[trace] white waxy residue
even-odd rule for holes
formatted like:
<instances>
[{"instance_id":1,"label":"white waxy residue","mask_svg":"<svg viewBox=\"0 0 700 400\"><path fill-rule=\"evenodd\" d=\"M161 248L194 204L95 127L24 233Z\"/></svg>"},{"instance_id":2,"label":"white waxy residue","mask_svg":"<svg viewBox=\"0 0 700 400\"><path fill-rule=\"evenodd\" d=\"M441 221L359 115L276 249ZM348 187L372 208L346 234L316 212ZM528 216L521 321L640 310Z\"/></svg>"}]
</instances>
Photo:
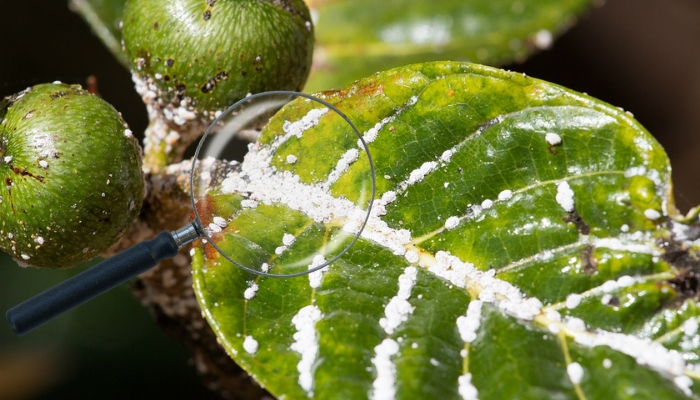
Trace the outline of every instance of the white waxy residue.
<instances>
[{"instance_id":1,"label":"white waxy residue","mask_svg":"<svg viewBox=\"0 0 700 400\"><path fill-rule=\"evenodd\" d=\"M422 164L418 169L414 170L410 173L409 178L399 184L399 189L403 191L409 187L423 180L425 176L429 174L433 171L438 167L438 163L434 161L430 161Z\"/></svg>"},{"instance_id":2,"label":"white waxy residue","mask_svg":"<svg viewBox=\"0 0 700 400\"><path fill-rule=\"evenodd\" d=\"M692 396L692 392L691 387L692 389L693 380L689 377L685 375L676 376L673 380L676 385L688 396Z\"/></svg>"},{"instance_id":3,"label":"white waxy residue","mask_svg":"<svg viewBox=\"0 0 700 400\"><path fill-rule=\"evenodd\" d=\"M326 266L308 274L308 277L311 288L316 289L321 285L324 272L328 271L329 267ZM307 269L311 270L321 265L326 262L325 258L319 254L313 258L312 262Z\"/></svg>"},{"instance_id":4,"label":"white waxy residue","mask_svg":"<svg viewBox=\"0 0 700 400\"><path fill-rule=\"evenodd\" d=\"M498 194L498 200L503 201L505 201L511 198L513 194L514 193L510 190L504 190Z\"/></svg>"},{"instance_id":5,"label":"white waxy residue","mask_svg":"<svg viewBox=\"0 0 700 400\"><path fill-rule=\"evenodd\" d=\"M244 298L248 300L249 300L255 297L259 287L255 282L252 281L248 283L250 285L244 292Z\"/></svg>"},{"instance_id":6,"label":"white waxy residue","mask_svg":"<svg viewBox=\"0 0 700 400\"><path fill-rule=\"evenodd\" d=\"M582 380L584 374L584 370L580 364L576 362L573 362L567 365L567 373L572 383L576 384L580 384Z\"/></svg>"},{"instance_id":7,"label":"white waxy residue","mask_svg":"<svg viewBox=\"0 0 700 400\"><path fill-rule=\"evenodd\" d=\"M216 216L212 220L213 223L221 228L223 228L227 227L228 223L224 218Z\"/></svg>"},{"instance_id":8,"label":"white waxy residue","mask_svg":"<svg viewBox=\"0 0 700 400\"><path fill-rule=\"evenodd\" d=\"M683 323L682 328L684 335L691 337L696 335L698 331L698 322L696 318L690 318Z\"/></svg>"},{"instance_id":9,"label":"white waxy residue","mask_svg":"<svg viewBox=\"0 0 700 400\"><path fill-rule=\"evenodd\" d=\"M489 199L485 199L481 204L481 208L485 210L488 209L492 208L494 203L493 202L493 201Z\"/></svg>"},{"instance_id":10,"label":"white waxy residue","mask_svg":"<svg viewBox=\"0 0 700 400\"><path fill-rule=\"evenodd\" d=\"M587 347L606 346L632 357L640 364L678 376L682 375L685 369L685 364L682 353L674 351L670 351L662 345L647 338L639 338L634 336L598 330L595 334L581 331L572 331L573 337L576 342Z\"/></svg>"},{"instance_id":11,"label":"white waxy residue","mask_svg":"<svg viewBox=\"0 0 700 400\"><path fill-rule=\"evenodd\" d=\"M415 285L417 276L417 268L410 266L404 270L403 274L399 276L399 287L397 295L393 297L385 307L385 316L378 321L387 334L393 334L398 326L403 322L407 320L409 315L413 313L413 307L408 301L411 295L412 290Z\"/></svg>"},{"instance_id":12,"label":"white waxy residue","mask_svg":"<svg viewBox=\"0 0 700 400\"><path fill-rule=\"evenodd\" d=\"M328 112L328 108L321 108L319 109L311 109L306 115L296 122L285 121L283 125L283 130L286 134L279 140L279 144L284 142L293 136L301 139L303 132L317 125L321 117Z\"/></svg>"},{"instance_id":13,"label":"white waxy residue","mask_svg":"<svg viewBox=\"0 0 700 400\"><path fill-rule=\"evenodd\" d=\"M458 226L459 222L460 222L459 217L455 216L450 216L445 222L445 228L449 230L453 229Z\"/></svg>"},{"instance_id":14,"label":"white waxy residue","mask_svg":"<svg viewBox=\"0 0 700 400\"><path fill-rule=\"evenodd\" d=\"M607 359L604 359L602 363L604 368L608 369L612 367L612 362L611 360L606 358Z\"/></svg>"},{"instance_id":15,"label":"white waxy residue","mask_svg":"<svg viewBox=\"0 0 700 400\"><path fill-rule=\"evenodd\" d=\"M461 316L457 318L457 322L458 330L463 341L467 343L473 342L477 336L477 331L480 326L481 319L482 301L478 300L472 300L469 304L467 311L466 316Z\"/></svg>"},{"instance_id":16,"label":"white waxy residue","mask_svg":"<svg viewBox=\"0 0 700 400\"><path fill-rule=\"evenodd\" d=\"M574 293L567 296L565 304L568 309L573 309L577 307L581 302L582 298L583 297L579 294Z\"/></svg>"},{"instance_id":17,"label":"white waxy residue","mask_svg":"<svg viewBox=\"0 0 700 400\"><path fill-rule=\"evenodd\" d=\"M331 171L325 184L326 189L338 180L341 175L349 168L349 166L357 160L359 156L359 151L353 148L345 152L337 164L333 171Z\"/></svg>"},{"instance_id":18,"label":"white waxy residue","mask_svg":"<svg viewBox=\"0 0 700 400\"><path fill-rule=\"evenodd\" d=\"M48 162L45 160L40 160L39 163L40 167L45 168L43 169L47 169L49 166Z\"/></svg>"},{"instance_id":19,"label":"white waxy residue","mask_svg":"<svg viewBox=\"0 0 700 400\"><path fill-rule=\"evenodd\" d=\"M545 139L548 144L554 146L561 144L562 140L560 136L558 134L554 133L548 133L545 135Z\"/></svg>"},{"instance_id":20,"label":"white waxy residue","mask_svg":"<svg viewBox=\"0 0 700 400\"><path fill-rule=\"evenodd\" d=\"M557 187L556 202L566 211L571 213L574 209L574 192L566 181L558 183Z\"/></svg>"},{"instance_id":21,"label":"white waxy residue","mask_svg":"<svg viewBox=\"0 0 700 400\"><path fill-rule=\"evenodd\" d=\"M378 136L379 131L381 130L383 126L395 120L395 116L391 116L385 118L381 121L375 124L375 126L364 133L363 136L364 141L368 144L374 142ZM358 139L357 144L358 148L364 148L362 141Z\"/></svg>"},{"instance_id":22,"label":"white waxy residue","mask_svg":"<svg viewBox=\"0 0 700 400\"><path fill-rule=\"evenodd\" d=\"M285 233L283 236L282 243L283 241L283 245L288 246L290 246L295 242L296 238L295 236L291 234Z\"/></svg>"},{"instance_id":23,"label":"white waxy residue","mask_svg":"<svg viewBox=\"0 0 700 400\"><path fill-rule=\"evenodd\" d=\"M297 365L297 369L300 374L298 382L302 389L306 391L310 397L313 393L312 391L314 382L313 375L313 365L317 356L319 347L318 336L315 327L316 324L323 316L319 308L313 305L309 305L304 307L292 318L292 322L296 328L296 332L293 336L294 341L290 348L301 355L301 359Z\"/></svg>"},{"instance_id":24,"label":"white waxy residue","mask_svg":"<svg viewBox=\"0 0 700 400\"><path fill-rule=\"evenodd\" d=\"M395 398L396 388L396 368L394 364L391 360L391 357L397 354L399 350L399 346L397 342L391 338L387 338L374 348L375 353L375 357L371 359L376 371L376 377L373 383L373 392L369 398L376 400L391 400Z\"/></svg>"},{"instance_id":25,"label":"white waxy residue","mask_svg":"<svg viewBox=\"0 0 700 400\"><path fill-rule=\"evenodd\" d=\"M445 151L444 151L440 158L441 161L445 163L451 162L450 161L451 159L454 154L455 154L456 150L454 149L449 149Z\"/></svg>"},{"instance_id":26,"label":"white waxy residue","mask_svg":"<svg viewBox=\"0 0 700 400\"><path fill-rule=\"evenodd\" d=\"M656 210L652 209L645 209L644 212L645 217L649 219L650 220L658 220L662 216L660 212Z\"/></svg>"},{"instance_id":27,"label":"white waxy residue","mask_svg":"<svg viewBox=\"0 0 700 400\"><path fill-rule=\"evenodd\" d=\"M462 375L458 378L458 391L463 400L478 400L478 392L471 382L472 377L471 373L467 373Z\"/></svg>"},{"instance_id":28,"label":"white waxy residue","mask_svg":"<svg viewBox=\"0 0 700 400\"><path fill-rule=\"evenodd\" d=\"M286 161L288 164L292 164L296 163L297 159L297 157L293 155L289 155L286 157Z\"/></svg>"},{"instance_id":29,"label":"white waxy residue","mask_svg":"<svg viewBox=\"0 0 700 400\"><path fill-rule=\"evenodd\" d=\"M406 260L412 263L416 263L419 261L420 257L418 252L414 250L410 250L409 252L408 250L404 256Z\"/></svg>"},{"instance_id":30,"label":"white waxy residue","mask_svg":"<svg viewBox=\"0 0 700 400\"><path fill-rule=\"evenodd\" d=\"M259 349L259 345L257 341L251 336L246 336L243 345L245 351L251 354L255 354L258 350Z\"/></svg>"}]
</instances>

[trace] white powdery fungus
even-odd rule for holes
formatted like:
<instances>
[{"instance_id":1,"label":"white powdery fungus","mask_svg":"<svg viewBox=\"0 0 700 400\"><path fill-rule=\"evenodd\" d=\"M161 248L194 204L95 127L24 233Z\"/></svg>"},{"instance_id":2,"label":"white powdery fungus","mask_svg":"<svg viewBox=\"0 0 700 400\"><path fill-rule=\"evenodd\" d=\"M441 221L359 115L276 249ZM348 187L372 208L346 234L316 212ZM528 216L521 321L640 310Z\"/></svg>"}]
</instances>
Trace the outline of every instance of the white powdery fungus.
<instances>
[{"instance_id":1,"label":"white powdery fungus","mask_svg":"<svg viewBox=\"0 0 700 400\"><path fill-rule=\"evenodd\" d=\"M282 240L283 245L288 246L290 246L295 242L296 238L295 236L291 234L285 233Z\"/></svg>"},{"instance_id":2,"label":"white powdery fungus","mask_svg":"<svg viewBox=\"0 0 700 400\"><path fill-rule=\"evenodd\" d=\"M585 332L587 328L585 323L582 319L575 317L568 317L566 321L566 324L571 330L579 332Z\"/></svg>"},{"instance_id":3,"label":"white powdery fungus","mask_svg":"<svg viewBox=\"0 0 700 400\"><path fill-rule=\"evenodd\" d=\"M579 294L574 293L567 296L565 304L568 309L573 309L577 307L581 302L582 298L583 297Z\"/></svg>"},{"instance_id":4,"label":"white powdery fungus","mask_svg":"<svg viewBox=\"0 0 700 400\"><path fill-rule=\"evenodd\" d=\"M378 400L391 400L395 398L396 390L396 367L390 358L399 352L399 346L397 342L392 339L388 338L374 348L375 353L375 357L371 359L376 371L376 377L373 383L373 391L370 396L371 399Z\"/></svg>"},{"instance_id":5,"label":"white powdery fungus","mask_svg":"<svg viewBox=\"0 0 700 400\"><path fill-rule=\"evenodd\" d=\"M287 246L283 245L284 246L280 246L275 249L275 254L280 255L281 255L287 250Z\"/></svg>"},{"instance_id":6,"label":"white powdery fungus","mask_svg":"<svg viewBox=\"0 0 700 400\"><path fill-rule=\"evenodd\" d=\"M259 347L259 345L257 341L251 336L246 336L243 345L244 350L248 353L250 354L254 354L258 351Z\"/></svg>"},{"instance_id":7,"label":"white powdery fungus","mask_svg":"<svg viewBox=\"0 0 700 400\"><path fill-rule=\"evenodd\" d=\"M379 131L383 128L383 126L394 121L396 116L391 116L385 118L381 121L375 124L373 128L370 129L363 134L363 138L366 144L374 142L378 136ZM364 148L362 141L358 139L357 144L358 148Z\"/></svg>"},{"instance_id":8,"label":"white powdery fungus","mask_svg":"<svg viewBox=\"0 0 700 400\"><path fill-rule=\"evenodd\" d=\"M256 283L251 281L249 284L250 285L244 292L244 298L248 300L249 300L255 297L259 287Z\"/></svg>"},{"instance_id":9,"label":"white powdery fungus","mask_svg":"<svg viewBox=\"0 0 700 400\"><path fill-rule=\"evenodd\" d=\"M548 133L545 135L545 139L548 144L554 146L561 144L562 140L560 136L558 134L554 133Z\"/></svg>"},{"instance_id":10,"label":"white powdery fungus","mask_svg":"<svg viewBox=\"0 0 700 400\"><path fill-rule=\"evenodd\" d=\"M573 362L567 365L567 373L572 383L576 384L580 384L582 380L584 374L584 370L580 364L576 362Z\"/></svg>"},{"instance_id":11,"label":"white powdery fungus","mask_svg":"<svg viewBox=\"0 0 700 400\"><path fill-rule=\"evenodd\" d=\"M505 201L511 198L513 194L514 193L510 190L504 190L498 194L498 200L503 201Z\"/></svg>"},{"instance_id":12,"label":"white powdery fungus","mask_svg":"<svg viewBox=\"0 0 700 400\"><path fill-rule=\"evenodd\" d=\"M228 222L223 218L217 216L212 219L212 221L213 223L221 228L226 228L228 224Z\"/></svg>"},{"instance_id":13,"label":"white powdery fungus","mask_svg":"<svg viewBox=\"0 0 700 400\"><path fill-rule=\"evenodd\" d=\"M652 209L645 209L644 212L645 217L650 220L658 220L662 216L660 212L656 210Z\"/></svg>"},{"instance_id":14,"label":"white powdery fungus","mask_svg":"<svg viewBox=\"0 0 700 400\"><path fill-rule=\"evenodd\" d=\"M621 238L600 238L595 240L590 244L597 248L605 248L613 250L626 251L637 253L654 255L659 257L662 253L647 244L630 242L626 240L621 240Z\"/></svg>"},{"instance_id":15,"label":"white powdery fungus","mask_svg":"<svg viewBox=\"0 0 700 400\"><path fill-rule=\"evenodd\" d=\"M345 152L337 164L333 171L331 171L325 184L325 188L328 188L339 179L339 178L350 166L353 163L358 159L359 155L359 151L353 148Z\"/></svg>"},{"instance_id":16,"label":"white powdery fungus","mask_svg":"<svg viewBox=\"0 0 700 400\"><path fill-rule=\"evenodd\" d=\"M454 154L455 154L456 150L457 149L452 148L445 151L443 153L440 157L440 160L445 163L451 162L450 161L451 159Z\"/></svg>"},{"instance_id":17,"label":"white powdery fungus","mask_svg":"<svg viewBox=\"0 0 700 400\"><path fill-rule=\"evenodd\" d=\"M690 318L684 322L682 326L682 330L685 336L692 337L696 335L698 331L698 321L694 318Z\"/></svg>"},{"instance_id":18,"label":"white powdery fungus","mask_svg":"<svg viewBox=\"0 0 700 400\"><path fill-rule=\"evenodd\" d=\"M304 307L292 318L292 322L296 328L296 332L293 336L294 341L290 348L301 355L301 359L297 365L297 369L300 374L298 381L299 385L311 396L314 382L313 375L313 365L317 357L319 346L318 336L315 327L316 324L323 316L319 308L313 305L309 305Z\"/></svg>"},{"instance_id":19,"label":"white powdery fungus","mask_svg":"<svg viewBox=\"0 0 700 400\"><path fill-rule=\"evenodd\" d=\"M693 384L693 382L691 378L685 375L676 376L673 380L676 385L688 396L692 396L692 392L691 388Z\"/></svg>"},{"instance_id":20,"label":"white powdery fungus","mask_svg":"<svg viewBox=\"0 0 700 400\"><path fill-rule=\"evenodd\" d=\"M566 181L558 183L557 187L556 202L566 211L571 213L574 209L574 192Z\"/></svg>"},{"instance_id":21,"label":"white powdery fungus","mask_svg":"<svg viewBox=\"0 0 700 400\"><path fill-rule=\"evenodd\" d=\"M301 139L303 132L317 125L318 125L320 118L330 110L327 108L321 108L319 109L311 109L306 115L296 122L285 121L282 128L285 133L285 135L278 139L277 145L278 145L286 141L293 136Z\"/></svg>"},{"instance_id":22,"label":"white powdery fungus","mask_svg":"<svg viewBox=\"0 0 700 400\"><path fill-rule=\"evenodd\" d=\"M410 173L409 178L402 182L398 186L401 191L405 191L409 187L417 183L422 181L426 176L432 172L437 168L439 164L434 161L430 161L422 164L419 168L414 170Z\"/></svg>"},{"instance_id":23,"label":"white powdery fungus","mask_svg":"<svg viewBox=\"0 0 700 400\"><path fill-rule=\"evenodd\" d=\"M471 373L467 373L462 375L458 378L458 392L463 400L478 400L478 392L471 382L472 377Z\"/></svg>"},{"instance_id":24,"label":"white powdery fungus","mask_svg":"<svg viewBox=\"0 0 700 400\"><path fill-rule=\"evenodd\" d=\"M461 288L465 288L467 284L467 279L476 287L480 287L479 300L493 304L502 311L517 318L532 320L537 315L541 313L542 304L540 300L535 298L525 298L518 288L509 283L494 277L495 270L484 271L478 270L472 264L464 262L447 252L439 251L435 254L434 262L429 265L424 265L429 271L438 276Z\"/></svg>"},{"instance_id":25,"label":"white powdery fungus","mask_svg":"<svg viewBox=\"0 0 700 400\"><path fill-rule=\"evenodd\" d=\"M683 374L685 367L685 363L682 353L668 350L662 345L647 338L639 338L634 336L598 330L594 333L575 331L570 332L576 342L587 347L606 346L632 357L640 364L648 366L659 371L669 373L675 376L679 376Z\"/></svg>"},{"instance_id":26,"label":"white powdery fungus","mask_svg":"<svg viewBox=\"0 0 700 400\"><path fill-rule=\"evenodd\" d=\"M449 230L453 229L458 226L459 222L460 222L459 217L455 216L450 216L445 222L445 227L448 231Z\"/></svg>"},{"instance_id":27,"label":"white powdery fungus","mask_svg":"<svg viewBox=\"0 0 700 400\"><path fill-rule=\"evenodd\" d=\"M309 283L311 288L316 289L321 285L324 272L328 271L329 267L326 266L308 274ZM312 263L308 266L308 270L311 270L321 265L326 262L325 258L319 254L313 258Z\"/></svg>"},{"instance_id":28,"label":"white powdery fungus","mask_svg":"<svg viewBox=\"0 0 700 400\"><path fill-rule=\"evenodd\" d=\"M473 342L477 336L477 331L480 326L481 318L482 301L478 300L472 300L468 306L466 316L461 316L456 319L458 330L463 341L467 343Z\"/></svg>"},{"instance_id":29,"label":"white powdery fungus","mask_svg":"<svg viewBox=\"0 0 700 400\"><path fill-rule=\"evenodd\" d=\"M398 278L399 283L399 287L397 295L393 297L385 307L385 316L379 320L379 324L387 334L393 334L398 326L403 322L407 320L409 315L413 313L413 307L408 301L411 295L412 290L415 285L417 277L417 269L412 266L408 266Z\"/></svg>"},{"instance_id":30,"label":"white powdery fungus","mask_svg":"<svg viewBox=\"0 0 700 400\"><path fill-rule=\"evenodd\" d=\"M410 250L409 252L408 250L404 256L406 260L412 263L416 263L418 262L420 257L418 252L414 251L415 250Z\"/></svg>"}]
</instances>

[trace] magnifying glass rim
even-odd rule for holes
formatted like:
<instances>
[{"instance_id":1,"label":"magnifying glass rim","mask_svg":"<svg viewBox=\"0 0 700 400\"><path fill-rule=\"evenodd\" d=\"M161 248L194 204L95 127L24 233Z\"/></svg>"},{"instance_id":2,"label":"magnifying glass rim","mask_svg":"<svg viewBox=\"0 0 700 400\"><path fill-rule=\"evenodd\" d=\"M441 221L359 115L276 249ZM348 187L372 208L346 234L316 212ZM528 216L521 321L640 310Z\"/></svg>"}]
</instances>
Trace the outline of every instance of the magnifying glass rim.
<instances>
[{"instance_id":1,"label":"magnifying glass rim","mask_svg":"<svg viewBox=\"0 0 700 400\"><path fill-rule=\"evenodd\" d=\"M321 269L333 263L346 253L358 240L367 224L369 219L376 194L376 175L373 160L367 144L363 136L356 127L344 113L331 104L321 99L311 95L299 92L291 91L267 91L248 96L238 101L229 107L209 125L199 142L194 155L190 172L190 198L195 218L193 222L196 226L199 234L205 238L209 244L215 248L225 259L242 269L257 275L282 278L294 277L306 275ZM255 98L269 95L285 95L303 97L313 101L317 101L340 115L353 129L361 142L368 157L370 168L372 183L372 192L365 218L363 222L351 243L339 253L329 260L311 269L297 273L285 274L276 274L264 272L252 269L233 260L222 250L217 246L206 232L201 221L201 218L197 210L194 192L194 173L199 154L203 144L213 127L231 112L235 108L242 103L249 101Z\"/></svg>"}]
</instances>

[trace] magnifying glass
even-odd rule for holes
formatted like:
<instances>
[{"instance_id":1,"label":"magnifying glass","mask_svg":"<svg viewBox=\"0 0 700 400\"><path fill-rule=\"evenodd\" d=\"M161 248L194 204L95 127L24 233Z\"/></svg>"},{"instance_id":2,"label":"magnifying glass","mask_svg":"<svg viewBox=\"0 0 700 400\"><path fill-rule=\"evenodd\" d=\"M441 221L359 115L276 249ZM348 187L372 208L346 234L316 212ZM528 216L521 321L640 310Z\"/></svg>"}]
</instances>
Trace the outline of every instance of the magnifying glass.
<instances>
[{"instance_id":1,"label":"magnifying glass","mask_svg":"<svg viewBox=\"0 0 700 400\"><path fill-rule=\"evenodd\" d=\"M204 246L211 246L226 260L251 273L265 276L288 278L304 275L321 269L336 261L356 243L368 221L376 192L376 180L374 166L367 144L362 135L346 115L330 103L308 94L288 91L273 91L251 95L234 104L218 116L205 132L197 147L190 172L190 196L193 209L193 221L173 232L162 232L149 241L142 242L35 296L7 311L6 315L16 335L22 335L103 293L156 266L163 259L174 257L182 246L201 238ZM217 179L217 169L230 141L240 135L259 136L258 141L250 145L243 163L231 162L232 170L222 179Z\"/></svg>"}]
</instances>

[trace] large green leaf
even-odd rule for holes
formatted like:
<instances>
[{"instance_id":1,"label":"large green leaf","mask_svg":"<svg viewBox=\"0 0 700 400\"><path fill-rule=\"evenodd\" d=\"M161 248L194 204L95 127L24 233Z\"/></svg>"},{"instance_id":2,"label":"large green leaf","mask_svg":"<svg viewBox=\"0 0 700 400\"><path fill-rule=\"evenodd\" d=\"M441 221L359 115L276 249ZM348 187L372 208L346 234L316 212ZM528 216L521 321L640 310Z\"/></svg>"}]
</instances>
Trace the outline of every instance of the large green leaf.
<instances>
[{"instance_id":1,"label":"large green leaf","mask_svg":"<svg viewBox=\"0 0 700 400\"><path fill-rule=\"evenodd\" d=\"M549 47L554 37L571 26L581 13L590 7L593 1L587 0L391 0L384 1L364 0L306 0L315 16L316 46L313 70L306 87L310 91L323 90L344 85L375 72L412 63L439 60L455 60L479 62L483 64L498 65L514 60L521 60L534 51Z\"/></svg>"},{"instance_id":2,"label":"large green leaf","mask_svg":"<svg viewBox=\"0 0 700 400\"><path fill-rule=\"evenodd\" d=\"M682 221L672 204L669 162L661 147L628 113L587 96L519 74L471 64L442 62L413 65L380 73L341 90L319 94L345 112L366 135L376 165L378 198L361 240L313 285L308 277L286 279L259 277L243 272L206 247L194 249L194 286L204 313L230 356L280 398L471 399L539 398L543 399L686 398L696 391L700 356L698 329L698 271L697 219ZM335 130L313 128L292 148L309 150L292 166L265 158L265 152L285 121L297 121L309 110L306 102L290 104L272 120L241 166L222 187L234 187L246 194L246 181L280 180L288 169L300 178L284 180L278 191L252 193L261 203L229 218L239 234L272 249L283 241L276 222L306 200L297 196L319 189L319 171L328 170L327 152L313 152L313 142ZM331 187L330 196L354 198L353 179L367 171L367 158L359 157ZM235 219L244 217L249 223L266 223L265 228L242 229ZM225 248L231 241L226 228L216 241ZM287 154L280 146L272 160L284 159Z\"/></svg>"}]
</instances>

